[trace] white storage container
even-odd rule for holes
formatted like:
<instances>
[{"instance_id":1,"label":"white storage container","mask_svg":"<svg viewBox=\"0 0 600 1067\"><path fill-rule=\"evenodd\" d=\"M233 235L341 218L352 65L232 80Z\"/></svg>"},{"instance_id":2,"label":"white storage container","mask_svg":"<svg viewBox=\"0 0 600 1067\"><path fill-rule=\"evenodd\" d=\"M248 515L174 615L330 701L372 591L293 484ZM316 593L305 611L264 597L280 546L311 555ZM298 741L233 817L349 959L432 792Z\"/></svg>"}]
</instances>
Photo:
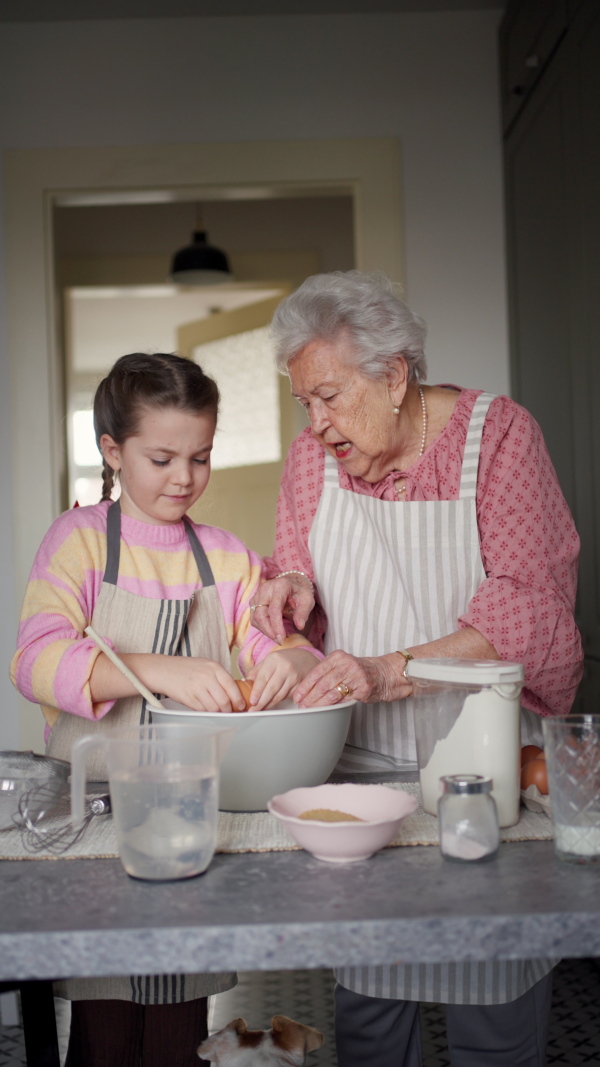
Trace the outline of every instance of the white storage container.
<instances>
[{"instance_id":1,"label":"white storage container","mask_svg":"<svg viewBox=\"0 0 600 1067\"><path fill-rule=\"evenodd\" d=\"M440 778L446 775L475 774L493 779L492 794L496 802L500 827L510 826L518 822L520 797L520 708L519 699L524 677L523 665L501 661L479 661L456 659L415 659L408 663L407 676L413 684L417 754L423 806L428 813L437 815L437 801L442 792Z\"/></svg>"}]
</instances>

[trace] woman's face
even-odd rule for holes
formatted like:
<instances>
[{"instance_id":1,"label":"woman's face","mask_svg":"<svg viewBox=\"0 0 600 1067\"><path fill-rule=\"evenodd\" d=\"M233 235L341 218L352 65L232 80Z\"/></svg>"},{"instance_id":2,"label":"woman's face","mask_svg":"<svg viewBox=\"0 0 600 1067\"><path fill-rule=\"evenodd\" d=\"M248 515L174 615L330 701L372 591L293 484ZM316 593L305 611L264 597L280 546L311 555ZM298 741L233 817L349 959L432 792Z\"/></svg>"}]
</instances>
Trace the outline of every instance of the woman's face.
<instances>
[{"instance_id":1,"label":"woman's face","mask_svg":"<svg viewBox=\"0 0 600 1067\"><path fill-rule=\"evenodd\" d=\"M406 391L406 367L403 359L399 359L397 369L389 380L376 380L365 377L351 361L352 355L348 339L342 335L332 341L317 340L308 344L289 364L292 392L307 411L313 434L350 474L372 482L380 481L393 467L395 454L398 448L398 416L393 413L393 405L401 403Z\"/></svg>"}]
</instances>

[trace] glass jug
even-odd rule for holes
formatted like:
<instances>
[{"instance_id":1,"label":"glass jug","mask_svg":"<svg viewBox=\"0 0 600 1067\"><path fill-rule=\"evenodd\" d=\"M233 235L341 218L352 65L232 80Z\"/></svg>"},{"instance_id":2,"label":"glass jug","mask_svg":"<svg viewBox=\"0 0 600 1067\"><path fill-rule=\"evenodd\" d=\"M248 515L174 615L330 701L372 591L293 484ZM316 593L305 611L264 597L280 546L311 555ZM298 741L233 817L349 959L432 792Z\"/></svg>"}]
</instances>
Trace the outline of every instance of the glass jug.
<instances>
[{"instance_id":1,"label":"glass jug","mask_svg":"<svg viewBox=\"0 0 600 1067\"><path fill-rule=\"evenodd\" d=\"M225 726L208 732L198 730L195 726L170 724L120 728L79 739L72 747L71 802L72 823L76 826L83 820L86 776L86 758L93 748L102 747L106 755L112 811L120 859L127 873L133 877L148 880L174 880L192 877L205 871L211 862L216 843L218 803L219 767L234 731Z\"/></svg>"}]
</instances>

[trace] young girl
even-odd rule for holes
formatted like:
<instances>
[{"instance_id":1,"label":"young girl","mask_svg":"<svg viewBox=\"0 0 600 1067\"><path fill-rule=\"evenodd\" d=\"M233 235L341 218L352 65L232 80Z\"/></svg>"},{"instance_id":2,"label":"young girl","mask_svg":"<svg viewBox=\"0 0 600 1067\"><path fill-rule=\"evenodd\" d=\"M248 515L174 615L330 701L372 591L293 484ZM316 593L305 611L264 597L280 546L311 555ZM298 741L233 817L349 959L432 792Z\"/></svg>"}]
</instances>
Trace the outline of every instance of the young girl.
<instances>
[{"instance_id":1,"label":"young girl","mask_svg":"<svg viewBox=\"0 0 600 1067\"><path fill-rule=\"evenodd\" d=\"M150 689L199 710L243 711L244 703L230 672L232 646L238 646L241 671L252 673L263 688L256 707L264 707L286 697L315 664L315 650L299 635L290 632L281 647L252 627L249 602L262 580L262 561L229 532L191 522L185 515L207 487L218 406L218 388L195 363L174 355L133 354L120 358L97 389L94 401L95 436L103 458L103 492L100 504L67 511L55 521L37 553L26 594L16 653L11 666L11 679L27 699L41 704L47 725L47 753L69 760L73 741L86 733L149 721L146 702L83 631L91 623ZM188 1067L199 1062L194 1050L206 1034L206 996L232 987L237 977L228 974L70 980L56 984L56 993L73 1001L68 1067ZM120 479L120 501L110 501L115 475ZM100 759L91 771L98 781L107 775Z\"/></svg>"}]
</instances>

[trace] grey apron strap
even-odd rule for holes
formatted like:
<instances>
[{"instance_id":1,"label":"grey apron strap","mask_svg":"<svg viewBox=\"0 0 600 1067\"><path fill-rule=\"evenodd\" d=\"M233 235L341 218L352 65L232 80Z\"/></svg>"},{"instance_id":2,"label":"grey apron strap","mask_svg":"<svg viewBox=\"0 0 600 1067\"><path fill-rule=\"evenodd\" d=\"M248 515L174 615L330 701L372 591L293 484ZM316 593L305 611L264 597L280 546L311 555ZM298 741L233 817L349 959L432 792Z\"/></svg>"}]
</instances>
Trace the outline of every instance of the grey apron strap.
<instances>
[{"instance_id":1,"label":"grey apron strap","mask_svg":"<svg viewBox=\"0 0 600 1067\"><path fill-rule=\"evenodd\" d=\"M107 514L107 527L106 531L107 545L107 554L105 571L103 581L111 585L117 585L120 557L121 510L118 499L110 505ZM214 576L205 552L187 516L183 516L187 535L203 586L207 587L215 584Z\"/></svg>"},{"instance_id":2,"label":"grey apron strap","mask_svg":"<svg viewBox=\"0 0 600 1067\"><path fill-rule=\"evenodd\" d=\"M103 581L108 584L116 586L118 577L120 557L120 543L121 511L118 499L110 505L107 514L107 525L106 529L107 549L107 554L105 571Z\"/></svg>"},{"instance_id":3,"label":"grey apron strap","mask_svg":"<svg viewBox=\"0 0 600 1067\"><path fill-rule=\"evenodd\" d=\"M202 584L205 588L215 584L214 576L205 552L198 538L188 517L184 515L184 522L189 542L202 582Z\"/></svg>"}]
</instances>

